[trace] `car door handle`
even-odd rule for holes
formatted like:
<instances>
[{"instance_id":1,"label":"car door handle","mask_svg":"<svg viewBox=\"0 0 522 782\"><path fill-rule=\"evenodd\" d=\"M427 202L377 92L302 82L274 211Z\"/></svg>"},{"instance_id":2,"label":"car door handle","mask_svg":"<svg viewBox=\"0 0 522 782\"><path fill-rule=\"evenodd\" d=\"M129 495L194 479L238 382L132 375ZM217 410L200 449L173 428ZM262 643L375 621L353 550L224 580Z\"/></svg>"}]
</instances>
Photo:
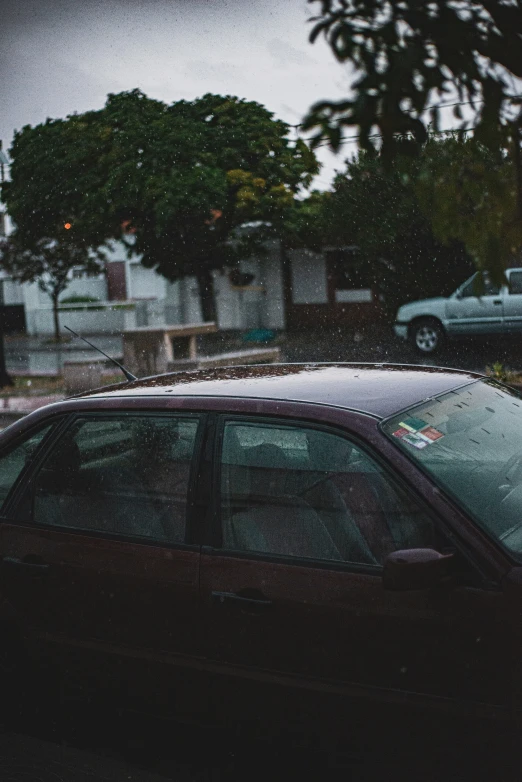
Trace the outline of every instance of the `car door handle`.
<instances>
[{"instance_id":1,"label":"car door handle","mask_svg":"<svg viewBox=\"0 0 522 782\"><path fill-rule=\"evenodd\" d=\"M273 601L267 599L262 596L257 597L247 596L235 593L216 591L212 591L212 601L221 604L228 602L237 603L246 610L254 610L267 608L273 605Z\"/></svg>"},{"instance_id":2,"label":"car door handle","mask_svg":"<svg viewBox=\"0 0 522 782\"><path fill-rule=\"evenodd\" d=\"M27 560L28 561L17 558L9 557L4 557L2 561L2 567L13 567L26 569L36 573L49 570L49 564L44 562Z\"/></svg>"},{"instance_id":3,"label":"car door handle","mask_svg":"<svg viewBox=\"0 0 522 782\"><path fill-rule=\"evenodd\" d=\"M498 300L493 300L493 304L496 305L500 305L502 304L502 300L500 299Z\"/></svg>"}]
</instances>

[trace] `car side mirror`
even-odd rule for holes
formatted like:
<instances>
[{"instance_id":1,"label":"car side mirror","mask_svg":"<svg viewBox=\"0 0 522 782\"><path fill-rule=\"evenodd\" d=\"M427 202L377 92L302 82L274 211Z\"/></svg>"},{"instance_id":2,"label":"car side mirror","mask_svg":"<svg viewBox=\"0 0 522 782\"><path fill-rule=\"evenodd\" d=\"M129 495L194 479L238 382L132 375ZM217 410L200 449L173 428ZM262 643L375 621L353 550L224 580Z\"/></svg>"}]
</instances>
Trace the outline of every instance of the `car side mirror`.
<instances>
[{"instance_id":1,"label":"car side mirror","mask_svg":"<svg viewBox=\"0 0 522 782\"><path fill-rule=\"evenodd\" d=\"M432 549L420 548L395 551L388 555L384 562L383 579L383 587L388 590L401 591L420 590L438 586L448 579L450 571L450 567L454 557L454 553L442 554Z\"/></svg>"}]
</instances>

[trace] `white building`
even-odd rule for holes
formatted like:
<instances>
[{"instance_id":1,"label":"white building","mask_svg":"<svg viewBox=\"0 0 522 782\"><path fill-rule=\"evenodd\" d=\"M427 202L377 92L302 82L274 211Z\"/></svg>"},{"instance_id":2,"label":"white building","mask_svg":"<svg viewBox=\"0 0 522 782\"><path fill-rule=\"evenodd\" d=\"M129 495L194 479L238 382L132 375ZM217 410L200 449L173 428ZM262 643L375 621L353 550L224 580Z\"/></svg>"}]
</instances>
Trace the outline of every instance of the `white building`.
<instances>
[{"instance_id":1,"label":"white building","mask_svg":"<svg viewBox=\"0 0 522 782\"><path fill-rule=\"evenodd\" d=\"M196 278L188 277L171 283L151 269L145 268L138 259L128 260L125 247L120 242L112 242L105 272L94 276L87 276L79 270L71 274L70 284L61 297L60 322L85 334L106 333L118 333L125 329L143 325L197 323L203 321ZM229 279L228 270L214 272L214 279L218 327L225 330L244 330L261 327L280 330L285 328L283 282L278 246L274 243L262 257L245 260L240 266L240 270L255 275L252 284L242 287L234 286ZM5 304L23 304L27 333L34 336L51 334L53 330L51 299L34 283L19 284L7 279L4 283ZM95 301L78 301L90 298ZM72 297L77 301L68 303Z\"/></svg>"},{"instance_id":2,"label":"white building","mask_svg":"<svg viewBox=\"0 0 522 782\"><path fill-rule=\"evenodd\" d=\"M286 328L318 327L327 323L356 323L379 317L380 307L369 282L350 274L350 248L319 254L303 249L288 252L288 262L282 263L279 242L267 242L264 255L247 259L240 264L240 271L254 275L250 285L238 286L231 282L228 269L214 272L214 282L218 328L241 331L259 328L282 330ZM135 326L202 322L202 315L196 278L188 277L171 283L151 269L145 268L138 258L129 259L124 244L114 241L109 246L107 263L104 272L89 276L79 269L72 272L70 284L61 297L60 322L84 334L118 333ZM40 336L53 334L51 299L34 283L17 283L0 271L0 303L3 299L4 332L26 331L29 335ZM0 202L0 235L10 232L9 219ZM0 146L0 179L10 162Z\"/></svg>"},{"instance_id":3,"label":"white building","mask_svg":"<svg viewBox=\"0 0 522 782\"><path fill-rule=\"evenodd\" d=\"M221 330L273 329L319 327L328 323L343 324L374 320L381 315L381 308L369 280L365 280L360 268L353 260L353 248L336 249L319 254L303 249L288 252L288 262L282 263L279 244L275 241L266 243L266 252L258 258L253 257L240 263L240 271L253 275L252 284L245 286L233 285L227 270L213 272L218 326ZM128 259L125 245L114 240L110 245L104 273L88 276L80 270L71 272L70 284L61 297L60 322L82 333L120 333L127 328L145 325L196 323L203 321L196 278L188 277L171 283L151 269L145 268L138 259ZM4 331L23 331L36 336L53 334L51 299L34 283L19 284L0 271L0 300L3 304ZM0 235L10 232L9 219L0 202ZM0 144L0 182L6 177L9 161Z\"/></svg>"},{"instance_id":4,"label":"white building","mask_svg":"<svg viewBox=\"0 0 522 782\"><path fill-rule=\"evenodd\" d=\"M351 281L344 264L343 271L339 272L338 251L318 254L304 249L289 251L287 264L282 264L278 243L267 244L265 255L243 261L239 270L254 275L252 283L246 286L234 286L230 280L228 270L214 272L214 281L218 328L242 331L258 328L277 330L316 327L329 323L358 323L379 317L380 306L370 285ZM112 242L105 271L95 276L87 276L80 270L72 273L70 283L61 300L78 299L73 304L64 301L60 309L60 322L84 334L117 333L135 326L202 322L202 315L196 278L188 277L171 283L151 269L145 268L138 259L128 259L125 247L120 242ZM7 330L18 331L24 319L27 333L36 336L53 334L51 299L34 283L20 284L6 278L2 283L7 317ZM13 325L9 329L9 316Z\"/></svg>"}]
</instances>

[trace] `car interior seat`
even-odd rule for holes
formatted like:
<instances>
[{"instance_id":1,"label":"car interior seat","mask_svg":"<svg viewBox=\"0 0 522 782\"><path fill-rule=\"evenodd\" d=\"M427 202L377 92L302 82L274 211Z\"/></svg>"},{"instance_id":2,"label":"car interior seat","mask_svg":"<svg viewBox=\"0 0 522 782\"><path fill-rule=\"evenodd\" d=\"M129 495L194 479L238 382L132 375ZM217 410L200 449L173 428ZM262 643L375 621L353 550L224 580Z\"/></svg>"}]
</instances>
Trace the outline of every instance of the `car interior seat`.
<instances>
[{"instance_id":1,"label":"car interior seat","mask_svg":"<svg viewBox=\"0 0 522 782\"><path fill-rule=\"evenodd\" d=\"M283 449L275 445L267 443L245 449L243 454L248 486L248 508L235 513L230 517L227 531L235 548L299 557L340 560L341 556L321 518L304 499L288 494L286 485L288 462Z\"/></svg>"},{"instance_id":2,"label":"car interior seat","mask_svg":"<svg viewBox=\"0 0 522 782\"><path fill-rule=\"evenodd\" d=\"M127 535L137 535L162 540L168 539L158 513L132 465L124 466L120 461L112 470L109 465L91 469L87 467L72 432L64 437L37 476L34 500L34 520L38 523Z\"/></svg>"}]
</instances>

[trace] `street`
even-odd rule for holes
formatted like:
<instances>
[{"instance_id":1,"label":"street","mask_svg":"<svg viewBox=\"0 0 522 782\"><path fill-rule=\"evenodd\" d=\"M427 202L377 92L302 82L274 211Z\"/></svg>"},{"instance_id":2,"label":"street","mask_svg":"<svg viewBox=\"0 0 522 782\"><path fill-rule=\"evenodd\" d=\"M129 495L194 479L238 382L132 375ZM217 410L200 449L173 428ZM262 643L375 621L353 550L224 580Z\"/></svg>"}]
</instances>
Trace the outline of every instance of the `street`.
<instances>
[{"instance_id":1,"label":"street","mask_svg":"<svg viewBox=\"0 0 522 782\"><path fill-rule=\"evenodd\" d=\"M338 328L328 325L313 331L283 333L277 343L281 345L283 361L296 362L312 362L333 361L409 363L450 367L484 373L486 367L498 362L511 369L522 368L522 337L477 337L447 342L438 353L427 356L418 353L410 344L398 340L393 333L390 324L379 324L358 328L344 326ZM6 341L6 358L8 369L13 372L34 374L60 371L64 360L76 360L96 355L94 351L76 340L58 346L41 339L26 337L8 337ZM199 352L209 354L237 349L246 345L232 332L219 332L201 339ZM89 338L104 351L121 360L122 352L122 339L117 335L101 335Z\"/></svg>"},{"instance_id":2,"label":"street","mask_svg":"<svg viewBox=\"0 0 522 782\"><path fill-rule=\"evenodd\" d=\"M396 338L389 325L377 325L359 329L325 329L308 334L304 333L286 335L283 348L286 361L324 361L379 362L399 363L449 367L480 372L484 372L486 367L498 362L509 368L516 369L522 366L522 338L512 337L480 337L449 341L436 354L425 356L416 351L411 345Z\"/></svg>"},{"instance_id":3,"label":"street","mask_svg":"<svg viewBox=\"0 0 522 782\"><path fill-rule=\"evenodd\" d=\"M18 724L18 732L7 731L0 736L0 779L4 782L87 782L92 779L114 782L129 780L133 782L225 782L261 782L266 779L289 782L305 779L339 782L377 782L384 780L424 780L428 782L516 782L519 770L510 762L511 740L488 725L451 724L439 715L420 722L416 728L405 730L401 723L346 736L346 741L332 745L330 737L272 733L268 725L264 739L250 737L239 725L237 730L219 730L159 721L139 714L125 715L85 704L59 711L37 712ZM380 722L376 711L375 724Z\"/></svg>"}]
</instances>

